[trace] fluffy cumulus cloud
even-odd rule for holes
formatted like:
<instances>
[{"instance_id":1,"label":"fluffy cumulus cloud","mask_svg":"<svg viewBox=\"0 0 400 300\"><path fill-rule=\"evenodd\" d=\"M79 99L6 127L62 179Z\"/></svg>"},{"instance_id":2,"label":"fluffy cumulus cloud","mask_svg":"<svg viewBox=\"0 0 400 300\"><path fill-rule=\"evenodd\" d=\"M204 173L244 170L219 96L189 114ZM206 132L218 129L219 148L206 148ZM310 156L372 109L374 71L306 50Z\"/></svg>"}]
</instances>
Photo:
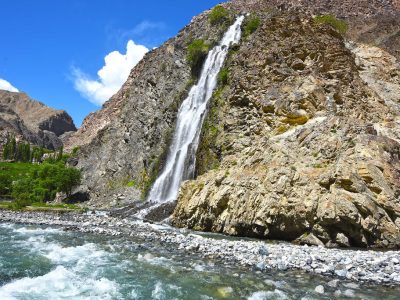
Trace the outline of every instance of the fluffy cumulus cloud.
<instances>
[{"instance_id":1,"label":"fluffy cumulus cloud","mask_svg":"<svg viewBox=\"0 0 400 300\"><path fill-rule=\"evenodd\" d=\"M149 50L145 46L136 44L130 39L127 44L126 53L122 54L118 51L113 51L104 57L105 64L97 73L98 79L94 80L80 70L75 68L73 71L75 89L80 92L82 96L86 98L93 103L100 106L119 90L128 77L132 68L138 63Z\"/></svg>"},{"instance_id":2,"label":"fluffy cumulus cloud","mask_svg":"<svg viewBox=\"0 0 400 300\"><path fill-rule=\"evenodd\" d=\"M18 89L13 86L7 81L3 79L0 78L0 90L5 90L13 92L18 92Z\"/></svg>"}]
</instances>

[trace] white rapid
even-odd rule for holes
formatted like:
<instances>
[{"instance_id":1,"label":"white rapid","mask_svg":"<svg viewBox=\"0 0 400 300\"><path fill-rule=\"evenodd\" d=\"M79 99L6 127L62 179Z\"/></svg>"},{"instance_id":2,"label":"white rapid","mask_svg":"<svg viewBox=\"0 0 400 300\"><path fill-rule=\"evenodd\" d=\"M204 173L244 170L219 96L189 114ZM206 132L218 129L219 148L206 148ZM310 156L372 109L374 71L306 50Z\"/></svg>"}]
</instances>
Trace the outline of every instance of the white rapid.
<instances>
[{"instance_id":1,"label":"white rapid","mask_svg":"<svg viewBox=\"0 0 400 300\"><path fill-rule=\"evenodd\" d=\"M228 53L230 45L234 44L239 42L241 35L241 25L245 16L240 16L225 34L219 45L215 47L209 52L203 67L198 83L192 87L187 98L183 102L178 112L177 122L172 142L164 169L153 185L147 200L155 204L164 203L176 200L181 181L193 178L195 170L196 155L202 126L207 110L207 104L217 84L217 78L220 70Z\"/></svg>"}]
</instances>

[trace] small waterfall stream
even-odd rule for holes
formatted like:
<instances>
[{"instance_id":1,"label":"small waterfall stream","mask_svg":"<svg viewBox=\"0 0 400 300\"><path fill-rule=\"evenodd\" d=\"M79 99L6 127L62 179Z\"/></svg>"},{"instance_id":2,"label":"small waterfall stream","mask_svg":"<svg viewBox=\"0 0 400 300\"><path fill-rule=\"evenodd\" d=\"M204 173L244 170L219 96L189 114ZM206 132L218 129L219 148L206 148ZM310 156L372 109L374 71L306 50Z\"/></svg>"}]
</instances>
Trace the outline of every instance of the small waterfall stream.
<instances>
[{"instance_id":1,"label":"small waterfall stream","mask_svg":"<svg viewBox=\"0 0 400 300\"><path fill-rule=\"evenodd\" d=\"M234 24L228 29L220 43L209 52L204 64L198 83L192 87L187 98L183 102L178 112L176 126L164 169L154 183L147 199L150 203L159 204L176 200L181 181L193 178L195 172L196 152L198 147L201 130L207 109L207 104L217 84L218 75L231 45L239 42L241 35L241 25L245 16L241 16L236 19ZM143 216L143 212L138 214Z\"/></svg>"}]
</instances>

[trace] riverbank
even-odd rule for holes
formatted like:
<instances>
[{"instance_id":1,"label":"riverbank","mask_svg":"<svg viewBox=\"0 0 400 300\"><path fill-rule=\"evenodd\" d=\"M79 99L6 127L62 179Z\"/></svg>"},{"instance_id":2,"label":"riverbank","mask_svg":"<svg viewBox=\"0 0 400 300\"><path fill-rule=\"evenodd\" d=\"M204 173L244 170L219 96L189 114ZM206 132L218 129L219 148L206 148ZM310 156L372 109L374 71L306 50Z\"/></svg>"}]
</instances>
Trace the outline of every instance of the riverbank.
<instances>
[{"instance_id":1,"label":"riverbank","mask_svg":"<svg viewBox=\"0 0 400 300\"><path fill-rule=\"evenodd\" d=\"M286 271L291 270L300 270L311 273L332 277L329 286L335 288L342 283L354 287L364 283L400 286L400 251L383 251L331 249L322 247L297 245L281 242L277 243L245 239L226 239L218 235L200 233L177 229L164 225L145 223L139 220L110 217L106 212L89 212L85 213L69 212L48 213L44 212L24 212L4 210L0 210L0 222L7 222L25 224L60 226L65 230L93 233L114 236L122 236L140 238L145 244L154 241L165 243L189 253L195 253L205 258L216 258L228 264L240 265L253 269L265 272L272 270Z\"/></svg>"}]
</instances>

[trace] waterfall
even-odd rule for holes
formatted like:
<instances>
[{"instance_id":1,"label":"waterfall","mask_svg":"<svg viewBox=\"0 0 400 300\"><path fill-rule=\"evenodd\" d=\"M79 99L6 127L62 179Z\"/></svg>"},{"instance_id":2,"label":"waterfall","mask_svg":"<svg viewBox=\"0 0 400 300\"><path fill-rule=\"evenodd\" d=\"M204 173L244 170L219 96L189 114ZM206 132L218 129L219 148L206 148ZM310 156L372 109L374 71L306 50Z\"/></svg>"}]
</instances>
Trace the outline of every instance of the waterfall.
<instances>
[{"instance_id":1,"label":"waterfall","mask_svg":"<svg viewBox=\"0 0 400 300\"><path fill-rule=\"evenodd\" d=\"M228 53L230 45L239 42L241 34L241 25L245 16L241 16L236 19L234 24L228 29L220 43L209 52L206 59L197 84L192 87L187 98L183 102L178 112L176 126L171 144L165 165L161 173L154 183L149 193L148 200L153 203L164 203L176 200L181 181L193 178L195 173L196 153L198 147L202 125L207 111L207 104L217 84L218 74Z\"/></svg>"}]
</instances>

